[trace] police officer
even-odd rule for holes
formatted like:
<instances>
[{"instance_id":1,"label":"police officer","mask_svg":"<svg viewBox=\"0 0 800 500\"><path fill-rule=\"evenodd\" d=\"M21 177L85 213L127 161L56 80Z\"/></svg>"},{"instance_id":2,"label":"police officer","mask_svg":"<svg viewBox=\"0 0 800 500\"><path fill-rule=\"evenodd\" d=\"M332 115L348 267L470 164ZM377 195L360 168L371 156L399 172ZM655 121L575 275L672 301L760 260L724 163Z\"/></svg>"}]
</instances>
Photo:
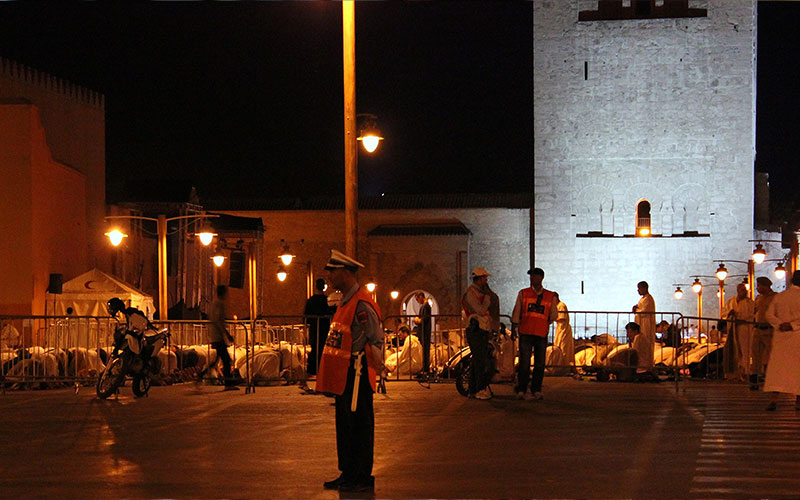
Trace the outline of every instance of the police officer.
<instances>
[{"instance_id":1,"label":"police officer","mask_svg":"<svg viewBox=\"0 0 800 500\"><path fill-rule=\"evenodd\" d=\"M517 399L543 399L542 388L546 359L547 337L551 323L557 319L557 304L554 292L543 288L542 283L544 276L544 271L538 267L528 271L531 287L520 290L512 314L512 335L519 337L518 383L516 390ZM531 350L534 356L534 367L530 395L526 394L530 373Z\"/></svg>"},{"instance_id":2,"label":"police officer","mask_svg":"<svg viewBox=\"0 0 800 500\"><path fill-rule=\"evenodd\" d=\"M379 309L369 293L358 284L356 275L358 268L364 268L363 264L333 249L325 269L330 272L330 284L342 293L341 302L331 321L330 329L322 355L316 381L316 391L335 395L336 430L339 477L323 484L324 488L342 491L370 491L374 489L374 478L372 474L374 442L374 427L373 394L376 389L376 374L383 371L383 335Z\"/></svg>"}]
</instances>

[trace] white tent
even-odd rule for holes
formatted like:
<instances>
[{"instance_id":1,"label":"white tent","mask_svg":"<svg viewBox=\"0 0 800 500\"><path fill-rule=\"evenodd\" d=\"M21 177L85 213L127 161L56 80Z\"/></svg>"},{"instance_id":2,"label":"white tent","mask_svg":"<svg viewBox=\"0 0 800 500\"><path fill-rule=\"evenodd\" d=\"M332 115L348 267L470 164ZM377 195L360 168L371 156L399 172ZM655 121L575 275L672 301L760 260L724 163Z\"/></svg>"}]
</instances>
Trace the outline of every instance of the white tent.
<instances>
[{"instance_id":1,"label":"white tent","mask_svg":"<svg viewBox=\"0 0 800 500\"><path fill-rule=\"evenodd\" d=\"M105 304L110 298L119 297L128 306L135 307L142 311L151 320L155 309L152 297L126 283L95 268L63 284L62 289L62 294L55 295L55 315L68 315L67 307L73 308L72 315L79 316L109 316Z\"/></svg>"}]
</instances>

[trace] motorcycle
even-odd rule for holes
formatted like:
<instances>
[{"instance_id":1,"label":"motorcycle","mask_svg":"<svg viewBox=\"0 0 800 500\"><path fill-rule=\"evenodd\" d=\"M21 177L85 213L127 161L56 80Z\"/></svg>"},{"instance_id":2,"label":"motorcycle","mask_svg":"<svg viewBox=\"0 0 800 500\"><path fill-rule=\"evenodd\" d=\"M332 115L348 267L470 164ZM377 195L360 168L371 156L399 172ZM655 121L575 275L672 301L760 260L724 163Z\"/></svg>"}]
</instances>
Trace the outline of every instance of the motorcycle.
<instances>
[{"instance_id":1,"label":"motorcycle","mask_svg":"<svg viewBox=\"0 0 800 500\"><path fill-rule=\"evenodd\" d=\"M99 398L104 399L117 392L129 374L132 378L132 391L136 397L142 397L147 395L152 383L152 378L160 373L161 365L158 354L165 344L170 335L166 328L158 331L151 327L141 332L130 330L123 323L115 328L113 349L105 368L98 380L96 390Z\"/></svg>"},{"instance_id":2,"label":"motorcycle","mask_svg":"<svg viewBox=\"0 0 800 500\"><path fill-rule=\"evenodd\" d=\"M445 364L441 373L452 373L455 379L456 390L463 396L468 396L469 392L469 379L472 368L471 358L472 358L470 346L466 346L453 355ZM488 344L488 348L487 379L491 382L497 382L501 381L499 375L499 356L502 351L501 344L508 336L507 330L503 327L500 332L492 332Z\"/></svg>"}]
</instances>

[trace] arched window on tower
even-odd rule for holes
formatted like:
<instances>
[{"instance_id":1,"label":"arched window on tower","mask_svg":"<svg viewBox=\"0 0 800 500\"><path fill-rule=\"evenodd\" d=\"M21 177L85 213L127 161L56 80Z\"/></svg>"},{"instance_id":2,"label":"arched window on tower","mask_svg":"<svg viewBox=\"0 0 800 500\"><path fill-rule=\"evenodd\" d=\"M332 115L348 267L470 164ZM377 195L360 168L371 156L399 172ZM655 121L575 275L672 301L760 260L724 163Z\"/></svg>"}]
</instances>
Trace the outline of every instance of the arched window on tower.
<instances>
[{"instance_id":1,"label":"arched window on tower","mask_svg":"<svg viewBox=\"0 0 800 500\"><path fill-rule=\"evenodd\" d=\"M651 204L646 200L642 200L638 202L636 212L636 236L643 237L651 236Z\"/></svg>"}]
</instances>

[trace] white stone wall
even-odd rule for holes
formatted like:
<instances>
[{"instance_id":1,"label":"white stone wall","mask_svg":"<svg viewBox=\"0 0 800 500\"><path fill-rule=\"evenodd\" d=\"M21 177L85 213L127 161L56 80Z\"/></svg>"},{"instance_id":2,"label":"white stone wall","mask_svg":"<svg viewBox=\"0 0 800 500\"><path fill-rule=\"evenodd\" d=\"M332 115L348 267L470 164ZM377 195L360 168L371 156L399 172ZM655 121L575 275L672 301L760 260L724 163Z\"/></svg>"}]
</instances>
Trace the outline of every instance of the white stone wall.
<instances>
[{"instance_id":1,"label":"white stone wall","mask_svg":"<svg viewBox=\"0 0 800 500\"><path fill-rule=\"evenodd\" d=\"M572 0L534 0L534 89L536 264L546 269L549 286L562 292L562 297L572 310L629 310L637 299L636 282L648 280L658 308L694 314L697 305L687 293L682 302L673 299L674 283L688 283L693 274L712 275L716 268L713 259L746 260L752 248L753 226L754 96L755 2L748 0L690 1L690 7L707 9L708 17L696 18L578 22L578 10L596 9L596 1ZM636 203L644 198L651 203L653 238L635 238ZM717 315L716 297L709 297L704 315ZM575 237L596 230L608 236L595 238ZM684 237L686 231L710 236Z\"/></svg>"}]
</instances>

